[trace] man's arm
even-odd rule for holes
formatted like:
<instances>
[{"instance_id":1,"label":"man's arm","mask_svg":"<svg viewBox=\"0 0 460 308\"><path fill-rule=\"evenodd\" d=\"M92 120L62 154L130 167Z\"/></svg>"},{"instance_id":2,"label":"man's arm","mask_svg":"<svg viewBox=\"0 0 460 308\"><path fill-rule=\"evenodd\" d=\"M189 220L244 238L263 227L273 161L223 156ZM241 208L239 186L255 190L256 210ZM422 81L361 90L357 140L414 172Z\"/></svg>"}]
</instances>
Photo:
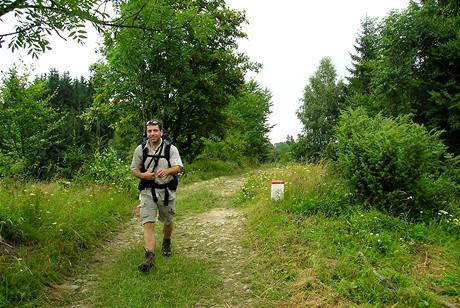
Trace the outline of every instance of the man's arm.
<instances>
[{"instance_id":1,"label":"man's arm","mask_svg":"<svg viewBox=\"0 0 460 308\"><path fill-rule=\"evenodd\" d=\"M138 169L134 169L133 168L132 173L133 176L142 180L152 180L155 178L155 174L150 170L147 170L147 171L143 173Z\"/></svg>"},{"instance_id":2,"label":"man's arm","mask_svg":"<svg viewBox=\"0 0 460 308\"><path fill-rule=\"evenodd\" d=\"M178 165L174 165L176 166L172 166L169 168L161 168L157 171L156 176L159 177L163 177L169 175L174 175L179 173L182 171L182 167Z\"/></svg>"}]
</instances>

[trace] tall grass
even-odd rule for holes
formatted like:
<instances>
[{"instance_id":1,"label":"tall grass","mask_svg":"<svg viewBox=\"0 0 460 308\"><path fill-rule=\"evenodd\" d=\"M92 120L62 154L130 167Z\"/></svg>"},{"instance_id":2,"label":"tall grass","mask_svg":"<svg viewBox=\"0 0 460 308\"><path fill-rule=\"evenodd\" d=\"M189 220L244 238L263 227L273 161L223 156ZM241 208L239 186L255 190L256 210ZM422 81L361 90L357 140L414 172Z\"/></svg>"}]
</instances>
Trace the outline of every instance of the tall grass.
<instances>
[{"instance_id":1,"label":"tall grass","mask_svg":"<svg viewBox=\"0 0 460 308\"><path fill-rule=\"evenodd\" d=\"M241 159L237 161L206 160L200 159L202 160L197 160L190 164L186 164L184 172L180 178L180 182L187 183L198 181L211 179L216 177L230 175L240 174L246 171L250 168L254 168L256 164L247 162L241 162Z\"/></svg>"},{"instance_id":2,"label":"tall grass","mask_svg":"<svg viewBox=\"0 0 460 308\"><path fill-rule=\"evenodd\" d=\"M75 186L68 182L40 183L2 182L0 189L0 233L3 239L0 247L5 250L0 257L0 306L15 305L35 299L40 293L43 287L59 283L64 276L73 273L78 267L79 262L85 258L91 251L109 237L109 231L116 229L121 220L129 216L135 200L134 196L115 186L99 185Z\"/></svg>"},{"instance_id":3,"label":"tall grass","mask_svg":"<svg viewBox=\"0 0 460 308\"><path fill-rule=\"evenodd\" d=\"M252 288L269 306L342 306L358 305L393 306L439 306L445 303L458 303L460 299L460 268L458 262L460 258L460 225L455 215L442 211L421 223L411 223L400 217L391 217L378 210L349 202L352 190L326 166L316 165L291 165L284 167L268 169L249 178L242 190L233 200L236 205L246 208L250 223L246 241L256 253L250 264L254 276ZM270 199L270 182L273 178L287 181L284 201L273 203Z\"/></svg>"},{"instance_id":4,"label":"tall grass","mask_svg":"<svg viewBox=\"0 0 460 308\"><path fill-rule=\"evenodd\" d=\"M219 296L225 277L221 277L219 264L220 260L208 260L178 252L174 248L175 243L173 234L173 248L175 252L173 257L164 257L157 250L156 257L157 266L147 275L139 272L137 266L142 258L143 247L141 242L127 250L120 253L114 262L102 264L93 272L98 276L98 282L91 294L74 294L77 300L89 301L93 307L191 307L199 305L202 299L207 298L211 294ZM218 193L206 185L195 185L200 183L196 183L182 186L182 191L178 194L176 219L178 224L186 217L194 213L200 213L216 206L219 199ZM162 239L160 224L156 229L157 239ZM76 299L68 298L69 302ZM201 304L206 307L206 302Z\"/></svg>"}]
</instances>

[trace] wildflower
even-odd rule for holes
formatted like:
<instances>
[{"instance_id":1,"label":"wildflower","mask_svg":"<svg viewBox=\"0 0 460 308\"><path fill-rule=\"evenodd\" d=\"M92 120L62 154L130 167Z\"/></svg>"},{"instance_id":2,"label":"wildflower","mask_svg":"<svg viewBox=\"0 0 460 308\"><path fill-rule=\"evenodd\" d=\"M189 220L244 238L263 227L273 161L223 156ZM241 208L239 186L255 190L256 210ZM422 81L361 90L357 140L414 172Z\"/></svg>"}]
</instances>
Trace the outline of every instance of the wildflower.
<instances>
[{"instance_id":1,"label":"wildflower","mask_svg":"<svg viewBox=\"0 0 460 308\"><path fill-rule=\"evenodd\" d=\"M449 213L443 210L439 210L439 213L446 215Z\"/></svg>"}]
</instances>

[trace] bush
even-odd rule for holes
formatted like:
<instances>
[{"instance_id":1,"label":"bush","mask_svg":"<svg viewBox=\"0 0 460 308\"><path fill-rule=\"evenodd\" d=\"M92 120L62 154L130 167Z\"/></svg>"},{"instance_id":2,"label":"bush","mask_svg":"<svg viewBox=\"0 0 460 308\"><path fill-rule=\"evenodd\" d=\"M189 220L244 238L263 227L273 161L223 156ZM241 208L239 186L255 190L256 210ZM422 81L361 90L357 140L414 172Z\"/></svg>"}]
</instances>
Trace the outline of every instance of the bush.
<instances>
[{"instance_id":1,"label":"bush","mask_svg":"<svg viewBox=\"0 0 460 308\"><path fill-rule=\"evenodd\" d=\"M285 204L282 206L291 211L307 215L312 215L320 213L324 214L327 217L337 217L347 212L350 204L350 197L352 196L346 183L344 183L340 178L328 177L326 179L308 190L304 190L295 192L291 200L286 200Z\"/></svg>"},{"instance_id":2,"label":"bush","mask_svg":"<svg viewBox=\"0 0 460 308\"><path fill-rule=\"evenodd\" d=\"M338 163L339 167L352 184L358 197L362 200L381 208L392 214L399 214L404 213L411 216L424 210L435 210L443 207L449 193L438 181L441 174L441 163L440 159L447 149L438 138L440 133L430 133L423 126L412 123L407 116L394 119L384 117L380 114L374 117L369 117L363 109L344 111L336 129L338 143L337 147ZM441 192L435 187L442 188Z\"/></svg>"},{"instance_id":3,"label":"bush","mask_svg":"<svg viewBox=\"0 0 460 308\"><path fill-rule=\"evenodd\" d=\"M95 153L92 160L84 164L78 176L78 180L88 181L100 184L108 184L120 186L126 188L132 188L135 184L135 180L130 172L127 164L117 157L117 153L111 148L105 151Z\"/></svg>"},{"instance_id":4,"label":"bush","mask_svg":"<svg viewBox=\"0 0 460 308\"><path fill-rule=\"evenodd\" d=\"M204 141L204 147L202 152L197 158L197 160L232 161L237 161L244 160L243 152L246 146L245 142L233 136L229 136L222 140L218 138L206 139Z\"/></svg>"}]
</instances>

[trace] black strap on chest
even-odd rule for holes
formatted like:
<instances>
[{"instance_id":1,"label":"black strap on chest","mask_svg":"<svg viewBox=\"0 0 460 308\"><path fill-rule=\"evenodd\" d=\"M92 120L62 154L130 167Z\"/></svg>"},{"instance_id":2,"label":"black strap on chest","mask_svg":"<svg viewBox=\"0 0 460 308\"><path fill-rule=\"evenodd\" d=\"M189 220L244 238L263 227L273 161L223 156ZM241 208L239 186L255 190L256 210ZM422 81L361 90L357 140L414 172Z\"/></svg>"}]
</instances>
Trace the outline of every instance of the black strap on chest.
<instances>
[{"instance_id":1,"label":"black strap on chest","mask_svg":"<svg viewBox=\"0 0 460 308\"><path fill-rule=\"evenodd\" d=\"M154 163L152 170L153 172L158 167L159 160L163 158L167 160L168 165L169 169L171 167L170 158L170 152L171 144L166 144L163 140L160 146L153 155L149 154L149 149L146 143L142 144L143 159L142 162L141 172L146 172L149 168L153 161ZM145 180L141 179L138 187L140 191L146 188L152 188L152 197L155 202L159 201L157 200L155 189L164 189L165 191L164 205L168 207L169 195L169 190L175 191L177 188L177 182L173 176L173 180L167 183L163 184L159 184L152 180ZM149 157L151 159L145 168L145 163ZM164 155L161 155L163 151Z\"/></svg>"}]
</instances>

